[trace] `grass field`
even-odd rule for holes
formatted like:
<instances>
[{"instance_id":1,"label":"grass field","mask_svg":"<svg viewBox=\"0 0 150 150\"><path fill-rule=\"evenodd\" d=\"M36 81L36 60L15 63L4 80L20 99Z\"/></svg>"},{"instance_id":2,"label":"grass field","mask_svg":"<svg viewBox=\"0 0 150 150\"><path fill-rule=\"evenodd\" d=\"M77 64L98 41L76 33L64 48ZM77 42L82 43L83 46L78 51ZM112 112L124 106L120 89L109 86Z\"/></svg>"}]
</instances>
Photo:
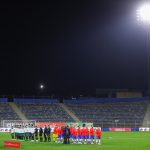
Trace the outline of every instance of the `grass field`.
<instances>
[{"instance_id":1,"label":"grass field","mask_svg":"<svg viewBox=\"0 0 150 150\"><path fill-rule=\"evenodd\" d=\"M100 150L98 149L105 150L150 150L150 132L103 132L102 145L95 145L97 144L91 145L77 145L69 144L71 145L58 144L52 143L54 142L48 143L42 143L38 142L38 143L26 141L22 141L21 144L21 150L49 150L47 149L54 150L94 150ZM10 134L8 133L0 133L0 150L6 150L6 148L3 148L3 141L6 140L11 140Z\"/></svg>"}]
</instances>

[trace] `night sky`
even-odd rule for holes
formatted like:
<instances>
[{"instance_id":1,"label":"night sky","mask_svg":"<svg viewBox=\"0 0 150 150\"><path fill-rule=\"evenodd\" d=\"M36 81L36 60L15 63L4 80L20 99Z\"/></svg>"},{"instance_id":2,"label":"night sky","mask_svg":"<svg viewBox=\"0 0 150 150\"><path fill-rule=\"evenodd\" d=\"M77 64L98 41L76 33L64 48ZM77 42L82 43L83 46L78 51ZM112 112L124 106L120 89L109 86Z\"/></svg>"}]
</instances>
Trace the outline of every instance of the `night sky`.
<instances>
[{"instance_id":1,"label":"night sky","mask_svg":"<svg viewBox=\"0 0 150 150\"><path fill-rule=\"evenodd\" d=\"M17 2L15 1L8 2L4 1L0 3L0 21L1 25L0 32L0 94L3 95L9 94L20 95L34 95L38 94L39 90L38 88L40 83L45 84L45 91L43 91L45 95L69 95L93 93L96 88L139 89L146 89L146 83L147 74L146 67L146 31L144 27L139 25L136 20L136 10L142 2L142 0L60 0L46 2L42 1L23 1L21 0Z\"/></svg>"}]
</instances>

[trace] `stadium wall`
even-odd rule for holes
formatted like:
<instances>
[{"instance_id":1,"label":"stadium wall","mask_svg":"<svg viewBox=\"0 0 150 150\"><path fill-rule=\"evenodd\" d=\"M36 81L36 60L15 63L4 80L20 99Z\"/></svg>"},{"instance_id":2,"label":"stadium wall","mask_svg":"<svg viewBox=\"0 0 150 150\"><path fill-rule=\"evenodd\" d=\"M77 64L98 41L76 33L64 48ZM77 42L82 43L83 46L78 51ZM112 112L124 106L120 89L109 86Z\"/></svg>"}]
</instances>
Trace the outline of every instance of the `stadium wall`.
<instances>
[{"instance_id":1,"label":"stadium wall","mask_svg":"<svg viewBox=\"0 0 150 150\"><path fill-rule=\"evenodd\" d=\"M32 98L34 99L20 98L14 98L14 102L17 103L42 103L51 104L58 103L60 102L56 99L36 99Z\"/></svg>"},{"instance_id":2,"label":"stadium wall","mask_svg":"<svg viewBox=\"0 0 150 150\"><path fill-rule=\"evenodd\" d=\"M0 103L4 103L8 102L8 99L6 98L0 98Z\"/></svg>"},{"instance_id":3,"label":"stadium wall","mask_svg":"<svg viewBox=\"0 0 150 150\"><path fill-rule=\"evenodd\" d=\"M149 100L149 97L135 97L131 98L87 98L81 99L71 100L73 99L67 100L62 101L65 103L105 103L108 102L106 103L112 102L110 103L115 102L129 102L142 101Z\"/></svg>"},{"instance_id":4,"label":"stadium wall","mask_svg":"<svg viewBox=\"0 0 150 150\"><path fill-rule=\"evenodd\" d=\"M141 92L117 92L116 95L117 98L133 98L134 96L134 98L138 97L142 97L143 95L143 93Z\"/></svg>"}]
</instances>

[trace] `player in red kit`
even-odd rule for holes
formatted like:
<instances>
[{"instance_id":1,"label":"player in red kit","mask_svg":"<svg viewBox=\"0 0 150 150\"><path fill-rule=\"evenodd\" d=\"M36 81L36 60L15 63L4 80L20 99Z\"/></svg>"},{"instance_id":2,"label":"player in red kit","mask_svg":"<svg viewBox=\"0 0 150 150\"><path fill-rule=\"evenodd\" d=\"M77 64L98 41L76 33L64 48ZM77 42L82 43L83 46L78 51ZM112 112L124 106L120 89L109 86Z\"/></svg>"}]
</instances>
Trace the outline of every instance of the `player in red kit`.
<instances>
[{"instance_id":1,"label":"player in red kit","mask_svg":"<svg viewBox=\"0 0 150 150\"><path fill-rule=\"evenodd\" d=\"M58 143L62 143L62 128L60 126L57 130L58 136L58 140L57 138Z\"/></svg>"},{"instance_id":2,"label":"player in red kit","mask_svg":"<svg viewBox=\"0 0 150 150\"><path fill-rule=\"evenodd\" d=\"M82 145L82 141L83 143L85 139L85 129L86 128L82 127L81 132L81 143Z\"/></svg>"},{"instance_id":3,"label":"player in red kit","mask_svg":"<svg viewBox=\"0 0 150 150\"><path fill-rule=\"evenodd\" d=\"M72 124L70 127L70 137L73 142L73 134L74 126Z\"/></svg>"},{"instance_id":4,"label":"player in red kit","mask_svg":"<svg viewBox=\"0 0 150 150\"><path fill-rule=\"evenodd\" d=\"M98 129L97 127L96 132L96 144L97 144L101 145L101 141L102 133L99 127Z\"/></svg>"},{"instance_id":5,"label":"player in red kit","mask_svg":"<svg viewBox=\"0 0 150 150\"><path fill-rule=\"evenodd\" d=\"M89 143L89 132L88 127L85 127L84 134L85 132L84 136L85 134L85 142L84 140L85 144Z\"/></svg>"},{"instance_id":6,"label":"player in red kit","mask_svg":"<svg viewBox=\"0 0 150 150\"><path fill-rule=\"evenodd\" d=\"M74 134L75 130L74 132L75 128L73 125L70 132L71 134L72 143L75 143L76 139L75 140Z\"/></svg>"},{"instance_id":7,"label":"player in red kit","mask_svg":"<svg viewBox=\"0 0 150 150\"><path fill-rule=\"evenodd\" d=\"M80 126L79 125L77 130L78 134L78 143L81 144L82 144L82 135Z\"/></svg>"},{"instance_id":8,"label":"player in red kit","mask_svg":"<svg viewBox=\"0 0 150 150\"><path fill-rule=\"evenodd\" d=\"M91 127L89 133L90 131L90 140L91 144L94 144L94 133L95 135L93 127Z\"/></svg>"},{"instance_id":9,"label":"player in red kit","mask_svg":"<svg viewBox=\"0 0 150 150\"><path fill-rule=\"evenodd\" d=\"M55 126L53 132L53 138L54 142L57 142L58 135L57 130L57 126Z\"/></svg>"},{"instance_id":10,"label":"player in red kit","mask_svg":"<svg viewBox=\"0 0 150 150\"><path fill-rule=\"evenodd\" d=\"M77 144L78 141L77 138L78 133L76 128L74 128L73 131L73 144Z\"/></svg>"}]
</instances>

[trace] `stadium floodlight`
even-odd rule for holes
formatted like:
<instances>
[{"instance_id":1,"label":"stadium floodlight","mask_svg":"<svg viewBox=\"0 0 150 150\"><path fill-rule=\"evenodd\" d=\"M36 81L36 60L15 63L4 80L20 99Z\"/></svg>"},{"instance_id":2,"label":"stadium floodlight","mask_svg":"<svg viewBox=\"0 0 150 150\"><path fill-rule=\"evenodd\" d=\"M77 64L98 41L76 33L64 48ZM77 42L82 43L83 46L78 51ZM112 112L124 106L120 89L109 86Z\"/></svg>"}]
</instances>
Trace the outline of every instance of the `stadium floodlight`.
<instances>
[{"instance_id":1,"label":"stadium floodlight","mask_svg":"<svg viewBox=\"0 0 150 150\"><path fill-rule=\"evenodd\" d=\"M40 86L40 89L44 89L44 85L42 83Z\"/></svg>"},{"instance_id":2,"label":"stadium floodlight","mask_svg":"<svg viewBox=\"0 0 150 150\"><path fill-rule=\"evenodd\" d=\"M146 23L150 23L150 3L146 4L145 4L140 7L137 11L137 21L139 22Z\"/></svg>"}]
</instances>

